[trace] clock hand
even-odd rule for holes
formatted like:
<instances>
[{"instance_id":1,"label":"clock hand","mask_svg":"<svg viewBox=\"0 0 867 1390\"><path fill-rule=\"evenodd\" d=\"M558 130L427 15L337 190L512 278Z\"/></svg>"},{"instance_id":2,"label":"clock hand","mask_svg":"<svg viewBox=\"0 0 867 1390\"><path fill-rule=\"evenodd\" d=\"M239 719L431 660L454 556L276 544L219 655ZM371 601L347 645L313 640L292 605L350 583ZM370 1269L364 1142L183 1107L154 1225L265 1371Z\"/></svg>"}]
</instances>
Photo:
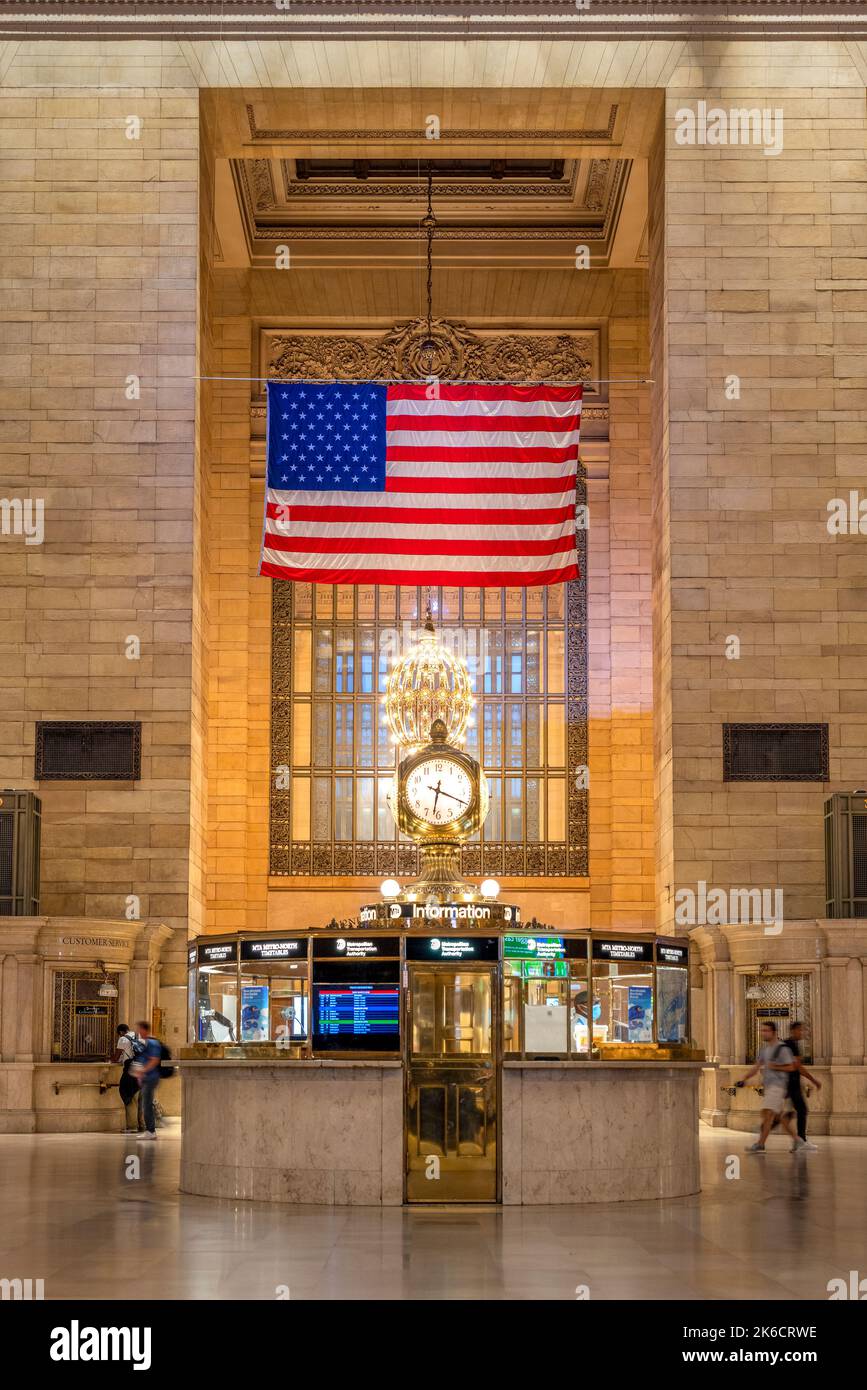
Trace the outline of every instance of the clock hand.
<instances>
[{"instance_id":1,"label":"clock hand","mask_svg":"<svg viewBox=\"0 0 867 1390\"><path fill-rule=\"evenodd\" d=\"M435 815L438 798L440 794L441 779L439 779L436 788L428 787L430 789L435 791L435 796L433 809L433 813Z\"/></svg>"},{"instance_id":2,"label":"clock hand","mask_svg":"<svg viewBox=\"0 0 867 1390\"><path fill-rule=\"evenodd\" d=\"M437 789L429 785L427 789L436 790L437 796L441 794L449 798L457 801L459 805L467 805L468 803L463 799L458 797L454 794L452 794L440 789L440 786L438 782Z\"/></svg>"}]
</instances>

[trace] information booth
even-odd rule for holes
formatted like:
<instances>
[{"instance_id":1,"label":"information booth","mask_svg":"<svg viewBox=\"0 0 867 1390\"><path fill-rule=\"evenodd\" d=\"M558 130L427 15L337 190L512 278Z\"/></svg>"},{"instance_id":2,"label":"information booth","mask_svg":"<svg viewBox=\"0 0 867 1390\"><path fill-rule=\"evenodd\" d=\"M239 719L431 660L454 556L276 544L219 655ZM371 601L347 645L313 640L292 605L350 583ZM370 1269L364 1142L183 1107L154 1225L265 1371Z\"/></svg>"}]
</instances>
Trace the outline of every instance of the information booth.
<instances>
[{"instance_id":1,"label":"information booth","mask_svg":"<svg viewBox=\"0 0 867 1390\"><path fill-rule=\"evenodd\" d=\"M627 1085L646 1108L648 1120L635 1138L646 1145L650 1116L657 1113L678 1066L697 1080L700 1062L690 1048L688 942L684 939L521 930L517 909L499 909L494 925L442 913L433 925L420 913L391 915L384 904L356 929L275 936L256 934L201 940L190 949L190 1045L181 1056L187 1086L230 1073L236 1079L240 1067L264 1068L278 1085L285 1066L311 1068L312 1083L294 1091L289 1148L308 1125L330 1153L329 1123L348 1122L352 1098L367 1088L382 1110L366 1107L377 1133L390 1132L398 1148L384 1164L400 1165L388 1191L409 1202L530 1200L527 1171L537 1175L536 1106L552 1153L561 1143L567 1155L556 1162L578 1164L592 1151L583 1132L567 1138L591 1096L597 1108L603 1095L622 1136ZM399 1085L383 1073L376 1085L365 1071L399 1068ZM217 1099L211 1109L215 1125L230 1122ZM192 1190L209 1190L198 1161ZM257 1086L248 1076L244 1094L248 1108ZM310 1117L297 1110L303 1088ZM232 1153L245 1146L243 1135L232 1140ZM687 1187L696 1180L691 1174L674 1182ZM672 1169L671 1155L661 1154L661 1166ZM328 1109L338 1092L346 1100Z\"/></svg>"}]
</instances>

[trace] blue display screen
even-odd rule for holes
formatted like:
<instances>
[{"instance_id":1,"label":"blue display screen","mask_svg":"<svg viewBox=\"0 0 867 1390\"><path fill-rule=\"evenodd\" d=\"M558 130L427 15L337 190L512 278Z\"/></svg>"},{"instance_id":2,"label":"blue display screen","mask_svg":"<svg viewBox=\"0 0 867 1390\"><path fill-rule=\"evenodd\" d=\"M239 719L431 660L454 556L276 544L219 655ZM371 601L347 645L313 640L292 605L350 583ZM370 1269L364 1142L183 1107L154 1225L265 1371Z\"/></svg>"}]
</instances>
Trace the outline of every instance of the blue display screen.
<instances>
[{"instance_id":1,"label":"blue display screen","mask_svg":"<svg viewBox=\"0 0 867 1390\"><path fill-rule=\"evenodd\" d=\"M346 984L314 985L314 1032L320 1040L346 1040L351 1046L356 1039L366 1039L373 1050L379 1045L377 1039L396 1038L399 1034L399 988L386 984Z\"/></svg>"}]
</instances>

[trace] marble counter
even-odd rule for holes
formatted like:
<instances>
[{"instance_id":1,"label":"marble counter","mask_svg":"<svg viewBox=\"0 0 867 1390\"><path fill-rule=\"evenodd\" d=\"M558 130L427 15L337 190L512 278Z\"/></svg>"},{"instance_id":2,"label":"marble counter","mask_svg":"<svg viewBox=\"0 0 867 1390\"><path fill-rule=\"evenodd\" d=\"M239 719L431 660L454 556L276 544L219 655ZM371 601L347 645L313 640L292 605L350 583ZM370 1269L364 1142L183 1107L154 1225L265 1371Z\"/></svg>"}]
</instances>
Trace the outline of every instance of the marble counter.
<instances>
[{"instance_id":1,"label":"marble counter","mask_svg":"<svg viewBox=\"0 0 867 1390\"><path fill-rule=\"evenodd\" d=\"M403 1081L400 1061L182 1061L183 1111L180 1190L205 1196L326 1205L401 1205L403 1193Z\"/></svg>"},{"instance_id":2,"label":"marble counter","mask_svg":"<svg viewBox=\"0 0 867 1390\"><path fill-rule=\"evenodd\" d=\"M586 1062L507 1062L503 1066L501 1112L502 1199L505 1205L570 1204L668 1198L694 1194L700 1189L697 1100L703 1062L600 1061Z\"/></svg>"},{"instance_id":3,"label":"marble counter","mask_svg":"<svg viewBox=\"0 0 867 1390\"><path fill-rule=\"evenodd\" d=\"M182 1060L183 1110L180 1190L203 1196L323 1205L400 1205L404 1197L403 1070L399 1060L318 1060ZM503 1204L572 1204L685 1196L699 1191L697 1090L703 1062L599 1060L590 1062L513 1061L503 1065L499 1130Z\"/></svg>"}]
</instances>

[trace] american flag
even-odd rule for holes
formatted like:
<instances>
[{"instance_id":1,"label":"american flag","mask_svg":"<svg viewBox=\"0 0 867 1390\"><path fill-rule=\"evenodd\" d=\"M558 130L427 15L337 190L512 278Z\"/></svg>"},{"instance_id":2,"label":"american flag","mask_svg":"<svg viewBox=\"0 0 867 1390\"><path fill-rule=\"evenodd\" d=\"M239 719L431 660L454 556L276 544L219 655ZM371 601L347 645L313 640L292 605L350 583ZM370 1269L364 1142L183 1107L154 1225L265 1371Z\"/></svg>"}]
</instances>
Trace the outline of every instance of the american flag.
<instances>
[{"instance_id":1,"label":"american flag","mask_svg":"<svg viewBox=\"0 0 867 1390\"><path fill-rule=\"evenodd\" d=\"M544 585L576 578L576 479L582 387L578 386L483 384L272 383L268 383L267 488L260 575L306 582L479 586Z\"/></svg>"}]
</instances>

